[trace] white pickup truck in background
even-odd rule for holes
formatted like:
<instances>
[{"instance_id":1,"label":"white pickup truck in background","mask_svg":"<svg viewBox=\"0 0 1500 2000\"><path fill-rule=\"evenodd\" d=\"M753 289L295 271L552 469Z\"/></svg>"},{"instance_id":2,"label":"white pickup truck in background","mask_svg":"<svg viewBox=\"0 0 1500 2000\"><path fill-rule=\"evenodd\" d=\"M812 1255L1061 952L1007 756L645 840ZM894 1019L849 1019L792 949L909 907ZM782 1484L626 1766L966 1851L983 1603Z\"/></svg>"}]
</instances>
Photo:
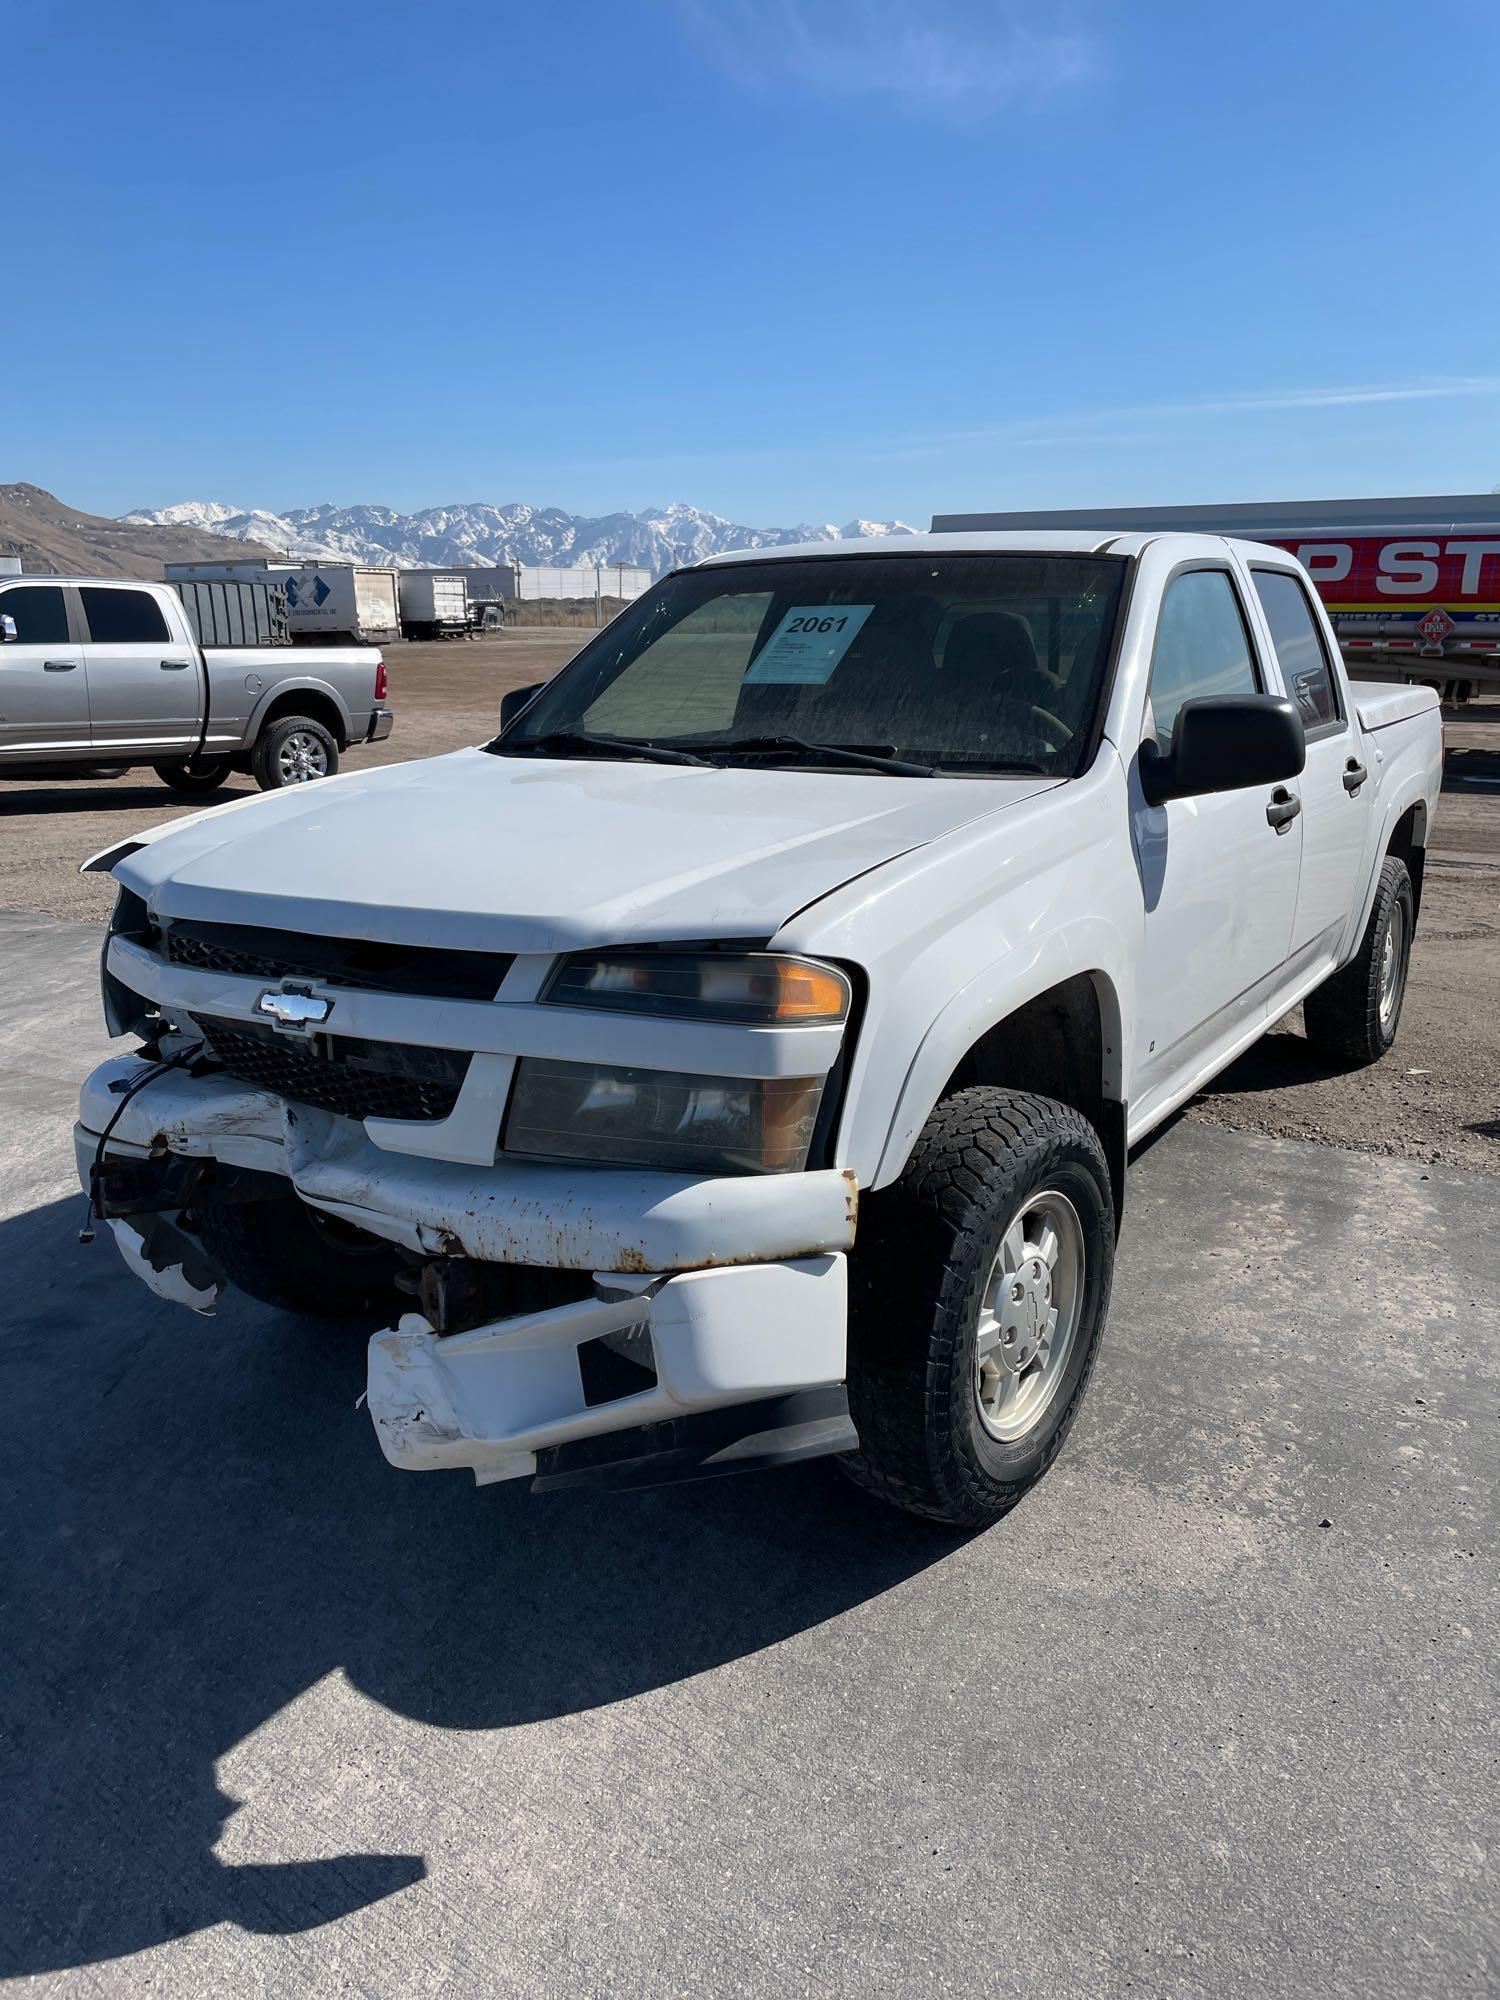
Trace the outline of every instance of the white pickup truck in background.
<instances>
[{"instance_id":1,"label":"white pickup truck in background","mask_svg":"<svg viewBox=\"0 0 1500 2000\"><path fill-rule=\"evenodd\" d=\"M147 764L175 791L192 795L215 792L233 771L249 771L266 791L335 773L341 751L391 734L386 666L378 650L361 647L200 647L177 591L163 585L111 579L50 576L0 577L0 776L114 775Z\"/></svg>"},{"instance_id":2,"label":"white pickup truck in background","mask_svg":"<svg viewBox=\"0 0 1500 2000\"><path fill-rule=\"evenodd\" d=\"M669 576L519 704L493 744L180 821L95 858L121 885L103 972L109 1027L139 1043L84 1084L77 1138L81 1176L132 1266L160 1294L207 1311L226 1281L281 1306L385 1318L369 1349L369 1412L391 1462L555 1485L648 1483L832 1452L872 1492L944 1522L983 1523L1009 1508L1052 1461L1085 1393L1107 1309L1129 1148L1300 1001L1311 1040L1351 1065L1377 1060L1396 1035L1443 756L1432 691L1351 684L1307 574L1283 551L1204 535L960 532L723 558Z\"/></svg>"}]
</instances>

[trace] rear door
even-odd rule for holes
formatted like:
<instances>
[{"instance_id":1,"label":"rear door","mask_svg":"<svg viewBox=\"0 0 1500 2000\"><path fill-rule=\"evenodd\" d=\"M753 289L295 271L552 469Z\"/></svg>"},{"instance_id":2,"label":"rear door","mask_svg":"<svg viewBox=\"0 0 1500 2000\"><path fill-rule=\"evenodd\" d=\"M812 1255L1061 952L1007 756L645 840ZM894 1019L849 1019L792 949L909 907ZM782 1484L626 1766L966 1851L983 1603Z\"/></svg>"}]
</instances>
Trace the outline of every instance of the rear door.
<instances>
[{"instance_id":1,"label":"rear door","mask_svg":"<svg viewBox=\"0 0 1500 2000\"><path fill-rule=\"evenodd\" d=\"M1356 720L1350 716L1328 638L1306 582L1294 571L1251 563L1251 576L1286 691L1301 713L1307 740L1306 764L1297 785L1302 799L1302 862L1291 948L1291 970L1296 974L1335 962L1360 880L1373 777L1362 761L1362 741Z\"/></svg>"},{"instance_id":2,"label":"rear door","mask_svg":"<svg viewBox=\"0 0 1500 2000\"><path fill-rule=\"evenodd\" d=\"M191 753L199 742L202 694L197 648L176 634L153 593L127 584L92 584L79 587L88 632L86 649L93 747L100 752L137 752L155 757L173 752Z\"/></svg>"},{"instance_id":3,"label":"rear door","mask_svg":"<svg viewBox=\"0 0 1500 2000\"><path fill-rule=\"evenodd\" d=\"M1133 841L1144 901L1144 941L1137 981L1131 1092L1132 1125L1148 1119L1194 1084L1247 1029L1264 1022L1269 994L1281 979L1290 944L1298 890L1301 818L1275 809L1295 797L1295 780L1290 786L1252 786L1150 806L1133 786ZM1175 571L1163 593L1148 685L1142 734L1169 748L1177 712L1188 699L1270 692L1237 579L1226 564L1194 562Z\"/></svg>"},{"instance_id":4,"label":"rear door","mask_svg":"<svg viewBox=\"0 0 1500 2000\"><path fill-rule=\"evenodd\" d=\"M67 592L56 583L26 582L0 589L0 617L14 622L15 637L0 639L0 754L86 751L89 743L89 705L83 650L72 633Z\"/></svg>"}]
</instances>

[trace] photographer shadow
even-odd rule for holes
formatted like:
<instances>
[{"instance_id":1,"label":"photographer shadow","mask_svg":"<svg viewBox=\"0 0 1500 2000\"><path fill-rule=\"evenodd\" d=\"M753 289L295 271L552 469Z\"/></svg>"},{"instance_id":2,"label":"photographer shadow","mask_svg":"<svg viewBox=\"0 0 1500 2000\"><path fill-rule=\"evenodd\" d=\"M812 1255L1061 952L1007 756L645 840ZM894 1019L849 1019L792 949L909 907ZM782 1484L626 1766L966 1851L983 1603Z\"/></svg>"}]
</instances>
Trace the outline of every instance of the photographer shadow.
<instances>
[{"instance_id":1,"label":"photographer shadow","mask_svg":"<svg viewBox=\"0 0 1500 2000\"><path fill-rule=\"evenodd\" d=\"M197 1323L140 1288L103 1238L90 1254L75 1246L76 1205L62 1201L0 1223L10 1444L4 1458L8 1759L0 1842L13 1916L0 1942L0 1975L21 1975L115 1957L228 1920L260 1933L304 1931L406 1888L426 1873L420 1853L357 1854L260 1866L225 1866L212 1851L235 1804L214 1784L215 1761L334 1669L385 1708L443 1729L492 1730L588 1710L699 1674L829 1619L942 1559L953 1539L858 1496L828 1464L635 1494L529 1497L524 1482L477 1492L465 1478L404 1476L386 1465L356 1401L364 1381L364 1332L274 1313L230 1295L216 1320Z\"/></svg>"}]
</instances>

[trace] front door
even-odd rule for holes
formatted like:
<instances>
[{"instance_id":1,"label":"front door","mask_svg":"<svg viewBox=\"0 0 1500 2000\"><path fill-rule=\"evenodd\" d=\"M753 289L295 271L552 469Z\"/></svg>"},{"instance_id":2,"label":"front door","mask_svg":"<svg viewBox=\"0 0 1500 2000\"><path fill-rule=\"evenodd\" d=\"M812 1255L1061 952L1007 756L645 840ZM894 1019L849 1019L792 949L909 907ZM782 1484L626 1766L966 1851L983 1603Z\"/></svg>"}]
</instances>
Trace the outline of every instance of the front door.
<instances>
[{"instance_id":1,"label":"front door","mask_svg":"<svg viewBox=\"0 0 1500 2000\"><path fill-rule=\"evenodd\" d=\"M60 585L27 582L0 589L0 619L15 625L13 638L8 624L0 627L0 756L19 751L40 762L49 751L72 753L89 746L89 703L82 647L71 638L66 595Z\"/></svg>"},{"instance_id":2,"label":"front door","mask_svg":"<svg viewBox=\"0 0 1500 2000\"><path fill-rule=\"evenodd\" d=\"M1130 1090L1132 1127L1137 1127L1194 1083L1250 1025L1265 1022L1268 997L1287 959L1297 898L1302 835L1296 780L1276 787L1261 785L1149 806L1132 777L1132 836L1144 908L1144 939L1137 979ZM1265 692L1265 681L1236 583L1224 567L1202 566L1180 571L1167 586L1155 641L1144 728L1166 750L1178 710L1189 699Z\"/></svg>"},{"instance_id":3,"label":"front door","mask_svg":"<svg viewBox=\"0 0 1500 2000\"><path fill-rule=\"evenodd\" d=\"M174 751L190 753L199 743L202 694L196 647L173 636L160 605L150 592L124 585L82 585L80 592L88 629L87 658L93 747L102 753L135 753L153 757Z\"/></svg>"}]
</instances>

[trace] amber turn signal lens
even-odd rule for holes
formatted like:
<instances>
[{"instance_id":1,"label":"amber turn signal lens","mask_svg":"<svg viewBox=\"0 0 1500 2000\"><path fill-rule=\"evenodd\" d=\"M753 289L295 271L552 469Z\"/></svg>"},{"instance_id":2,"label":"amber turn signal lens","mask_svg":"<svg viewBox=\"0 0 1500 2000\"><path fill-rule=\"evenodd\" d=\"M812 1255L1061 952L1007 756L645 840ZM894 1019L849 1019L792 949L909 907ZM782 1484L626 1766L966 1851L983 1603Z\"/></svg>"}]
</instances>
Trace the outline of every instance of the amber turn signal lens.
<instances>
[{"instance_id":1,"label":"amber turn signal lens","mask_svg":"<svg viewBox=\"0 0 1500 2000\"><path fill-rule=\"evenodd\" d=\"M838 1023L847 1018L851 996L849 981L838 968L816 961L755 951L693 952L636 948L574 955L563 961L544 991L544 999L553 1004L748 1025Z\"/></svg>"},{"instance_id":2,"label":"amber turn signal lens","mask_svg":"<svg viewBox=\"0 0 1500 2000\"><path fill-rule=\"evenodd\" d=\"M793 960L778 960L779 994L775 1017L780 1020L841 1020L847 1011L848 989L846 980L833 970L808 962Z\"/></svg>"}]
</instances>

